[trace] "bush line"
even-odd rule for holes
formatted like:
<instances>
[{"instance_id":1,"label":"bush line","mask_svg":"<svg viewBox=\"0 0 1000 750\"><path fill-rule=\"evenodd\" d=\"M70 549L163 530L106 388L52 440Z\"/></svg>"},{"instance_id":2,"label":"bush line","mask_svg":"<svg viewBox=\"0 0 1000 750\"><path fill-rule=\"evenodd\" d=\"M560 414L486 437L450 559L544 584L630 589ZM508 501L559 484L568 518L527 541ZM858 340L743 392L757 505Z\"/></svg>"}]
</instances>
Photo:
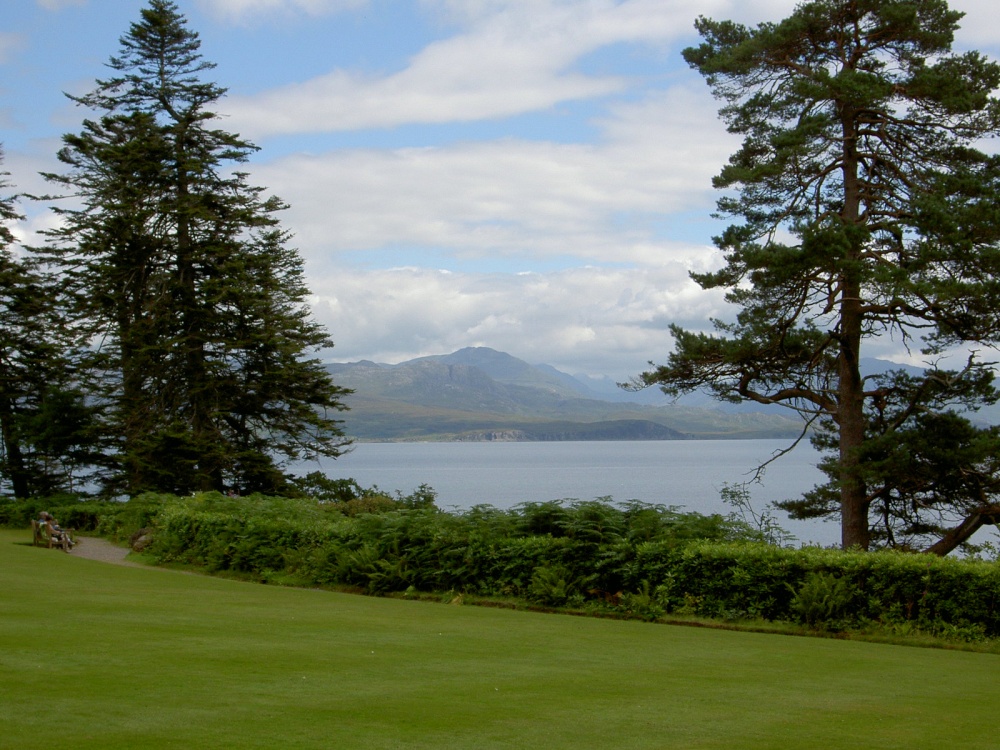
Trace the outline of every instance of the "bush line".
<instances>
[{"instance_id":1,"label":"bush line","mask_svg":"<svg viewBox=\"0 0 1000 750\"><path fill-rule=\"evenodd\" d=\"M416 496L359 504L257 496L233 499L213 492L186 498L146 493L126 503L69 500L0 501L0 525L25 527L41 508L49 510L66 526L124 540L146 528L153 540L146 551L158 561L199 565L212 572L233 571L273 584L351 586L370 594L433 592L525 599L538 605L607 611L652 620L679 614L726 620L791 621L831 632L876 627L903 634L919 631L950 639L976 641L1000 635L1000 566L991 562L882 551L865 553L813 547L791 548L761 542L760 533L732 517L683 513L671 507L601 500L527 503L506 511L483 505L467 511L443 512L428 502L426 487Z\"/></svg>"}]
</instances>

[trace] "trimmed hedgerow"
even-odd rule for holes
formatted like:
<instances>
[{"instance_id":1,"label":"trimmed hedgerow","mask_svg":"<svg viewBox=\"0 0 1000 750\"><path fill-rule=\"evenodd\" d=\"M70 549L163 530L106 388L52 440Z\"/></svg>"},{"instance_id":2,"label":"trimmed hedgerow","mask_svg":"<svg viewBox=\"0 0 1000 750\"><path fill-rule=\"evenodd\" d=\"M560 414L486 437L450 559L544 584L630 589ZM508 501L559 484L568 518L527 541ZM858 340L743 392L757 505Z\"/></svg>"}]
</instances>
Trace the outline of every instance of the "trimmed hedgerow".
<instances>
[{"instance_id":1,"label":"trimmed hedgerow","mask_svg":"<svg viewBox=\"0 0 1000 750\"><path fill-rule=\"evenodd\" d=\"M860 552L815 548L789 549L757 544L727 544L697 543L685 548L671 572L668 606L707 616L727 618L760 617L765 619L796 620L835 629L878 623L884 625L907 623L931 632L967 630L969 635L1000 636L1000 565L990 562L886 551Z\"/></svg>"},{"instance_id":2,"label":"trimmed hedgerow","mask_svg":"<svg viewBox=\"0 0 1000 750\"><path fill-rule=\"evenodd\" d=\"M161 560L200 565L212 571L232 571L270 581L308 585L347 585L375 594L417 590L522 598L545 605L610 609L651 620L673 612L714 618L797 621L811 627L833 630L868 627L909 628L967 640L1000 636L1000 564L895 552L850 552L817 548L794 549L763 543L752 529L730 518L682 513L673 508L607 501L532 503L505 510L481 505L468 511L446 513L425 502L396 501L380 512L344 512L343 504L258 496L235 498L209 493L187 498L148 494L124 503L0 503L0 523L25 526L43 505L87 528L122 539L142 528L152 528L153 543L147 550Z\"/></svg>"},{"instance_id":3,"label":"trimmed hedgerow","mask_svg":"<svg viewBox=\"0 0 1000 750\"><path fill-rule=\"evenodd\" d=\"M373 593L414 589L426 591L458 591L487 595L531 597L542 588L539 570L556 571L576 599L614 595L652 575L669 550L676 550L692 539L729 539L753 533L742 524L722 517L680 513L664 506L615 505L605 501L578 503L531 503L506 511L482 505L464 513L445 513L432 506L403 506L384 512L349 515L311 501L270 498L233 499L211 494L166 500L156 520L155 542L148 550L165 560L203 565L212 570L230 570L275 580L281 573L295 580L358 586ZM650 572L640 569L639 549L652 566Z\"/></svg>"},{"instance_id":4,"label":"trimmed hedgerow","mask_svg":"<svg viewBox=\"0 0 1000 750\"><path fill-rule=\"evenodd\" d=\"M1000 635L1000 566L992 563L889 552L860 553L816 548L790 549L743 539L751 531L720 518L678 513L674 509L606 503L534 503L507 511L481 506L465 513L444 513L428 506L346 517L304 501L259 499L250 503L206 496L167 503L158 517L155 550L161 557L258 575L265 580L286 576L297 581L356 586L373 594L412 589L520 597L546 604L621 608L659 615L674 612L724 619L790 620L825 629L903 624L934 632L970 638Z\"/></svg>"}]
</instances>

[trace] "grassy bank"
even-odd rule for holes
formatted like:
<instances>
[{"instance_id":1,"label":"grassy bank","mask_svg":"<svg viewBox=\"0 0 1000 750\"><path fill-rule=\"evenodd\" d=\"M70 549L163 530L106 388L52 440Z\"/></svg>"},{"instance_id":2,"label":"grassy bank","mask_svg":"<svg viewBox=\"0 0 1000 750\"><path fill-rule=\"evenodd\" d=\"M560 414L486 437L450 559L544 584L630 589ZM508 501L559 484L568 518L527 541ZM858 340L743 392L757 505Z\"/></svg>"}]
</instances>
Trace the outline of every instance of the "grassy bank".
<instances>
[{"instance_id":1,"label":"grassy bank","mask_svg":"<svg viewBox=\"0 0 1000 750\"><path fill-rule=\"evenodd\" d=\"M247 584L161 570L117 567L26 545L29 533L0 530L0 586L4 592L0 628L0 739L11 748L242 747L448 748L601 747L632 748L849 748L995 747L995 733L981 711L1000 700L996 656L838 641L782 637L382 599Z\"/></svg>"}]
</instances>

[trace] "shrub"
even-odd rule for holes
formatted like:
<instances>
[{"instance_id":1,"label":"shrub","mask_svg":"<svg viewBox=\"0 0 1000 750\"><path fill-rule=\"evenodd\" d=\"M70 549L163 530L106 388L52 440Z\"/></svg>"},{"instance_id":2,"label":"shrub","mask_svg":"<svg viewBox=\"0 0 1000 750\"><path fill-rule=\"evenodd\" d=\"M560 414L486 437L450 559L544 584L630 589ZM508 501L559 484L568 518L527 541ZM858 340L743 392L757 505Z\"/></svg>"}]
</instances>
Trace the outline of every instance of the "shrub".
<instances>
[{"instance_id":1,"label":"shrub","mask_svg":"<svg viewBox=\"0 0 1000 750\"><path fill-rule=\"evenodd\" d=\"M78 531L91 531L97 529L103 518L111 516L120 509L121 503L68 494L63 494L42 498L20 500L9 498L0 498L0 526L11 528L27 528L33 519L37 519L41 511L48 511L58 520L61 526Z\"/></svg>"},{"instance_id":2,"label":"shrub","mask_svg":"<svg viewBox=\"0 0 1000 750\"><path fill-rule=\"evenodd\" d=\"M981 626L988 637L1000 636L1000 566L991 563L887 551L860 552L813 548L789 549L760 544L695 543L684 549L674 570L670 605L681 607L697 599L697 614L718 617L759 617L775 620L801 620L805 598L800 598L797 610L792 603L811 573L822 573L844 581L840 594L830 592L838 620L892 624L906 621L927 632L939 632L944 627ZM824 584L813 581L807 594L818 608ZM828 589L834 585L826 578Z\"/></svg>"},{"instance_id":3,"label":"shrub","mask_svg":"<svg viewBox=\"0 0 1000 750\"><path fill-rule=\"evenodd\" d=\"M529 599L550 606L564 606L573 598L582 599L580 581L574 577L569 569L561 565L553 565L537 567L532 575L528 590Z\"/></svg>"},{"instance_id":4,"label":"shrub","mask_svg":"<svg viewBox=\"0 0 1000 750\"><path fill-rule=\"evenodd\" d=\"M213 492L186 498L148 493L121 504L88 500L0 501L0 523L25 527L44 505L65 524L123 539L141 528L153 528L153 541L146 551L165 561L177 561L256 576L261 580L356 586L375 594L412 590L523 597L550 606L585 605L654 620L671 611L727 619L789 620L828 630L871 624L901 632L919 630L966 641L1000 636L1000 567L996 563L890 552L863 553L813 548L793 549L745 540L741 526L721 517L679 513L677 509L633 503L617 506L606 501L533 503L506 510L483 506L448 514L434 507L429 487L408 500L357 498L356 512L342 512L353 500L321 504L310 498L230 497Z\"/></svg>"},{"instance_id":5,"label":"shrub","mask_svg":"<svg viewBox=\"0 0 1000 750\"><path fill-rule=\"evenodd\" d=\"M830 629L841 629L844 625L855 595L855 589L844 578L822 571L812 571L808 573L789 604L789 608L801 622L813 627L820 626Z\"/></svg>"},{"instance_id":6,"label":"shrub","mask_svg":"<svg viewBox=\"0 0 1000 750\"><path fill-rule=\"evenodd\" d=\"M623 592L621 599L621 607L627 614L649 621L657 620L666 614L667 608L664 602L669 593L669 585L656 587L652 592L649 580L643 580L639 590L635 592Z\"/></svg>"}]
</instances>

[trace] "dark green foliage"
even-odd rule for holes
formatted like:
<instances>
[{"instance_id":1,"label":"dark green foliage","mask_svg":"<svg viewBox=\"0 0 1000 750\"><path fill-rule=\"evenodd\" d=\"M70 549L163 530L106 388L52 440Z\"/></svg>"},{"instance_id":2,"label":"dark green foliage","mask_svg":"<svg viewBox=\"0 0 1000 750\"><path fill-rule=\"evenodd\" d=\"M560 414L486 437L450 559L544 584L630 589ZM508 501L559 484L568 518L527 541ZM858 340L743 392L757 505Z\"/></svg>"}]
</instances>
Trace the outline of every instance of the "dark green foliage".
<instances>
[{"instance_id":1,"label":"dark green foliage","mask_svg":"<svg viewBox=\"0 0 1000 750\"><path fill-rule=\"evenodd\" d=\"M745 617L800 621L830 629L873 625L884 628L909 627L946 636L968 634L995 637L1000 634L1000 568L994 563L949 559L893 552L864 553L808 548L797 550L776 548L757 544L729 544L699 543L686 548L671 574L670 607L699 615L737 619Z\"/></svg>"},{"instance_id":2,"label":"dark green foliage","mask_svg":"<svg viewBox=\"0 0 1000 750\"><path fill-rule=\"evenodd\" d=\"M979 548L965 541L982 525L995 524L998 517L997 496L1000 491L1000 430L993 426L975 426L968 417L952 410L953 406L973 408L979 399L992 401L996 396L991 373L983 370L975 373L934 370L919 379L901 372L871 378L872 390L879 394L867 410L868 426L866 443L858 450L858 474L862 477L869 493L872 540L879 545L909 550L926 549L944 554L960 544L973 553ZM835 512L838 501L839 462L829 457L820 465L833 481L806 494L803 499L777 503L796 517L818 517ZM826 429L813 438L820 447L833 449L836 434Z\"/></svg>"},{"instance_id":3,"label":"dark green foliage","mask_svg":"<svg viewBox=\"0 0 1000 750\"><path fill-rule=\"evenodd\" d=\"M124 510L124 504L79 497L69 494L63 494L25 500L8 498L0 498L0 526L10 528L27 528L31 521L38 518L41 511L46 511L52 514L63 527L77 531L103 531L103 527Z\"/></svg>"},{"instance_id":4,"label":"dark green foliage","mask_svg":"<svg viewBox=\"0 0 1000 750\"><path fill-rule=\"evenodd\" d=\"M573 527L592 520L598 510L594 503L543 503L504 511L484 505L462 513L446 513L433 508L402 508L347 517L311 500L253 496L241 499L210 493L186 498L148 494L120 504L78 504L82 512L98 509L98 529L125 539L138 528L152 527L155 542L147 551L164 562L175 561L253 576L263 582L353 587L371 594L431 592L517 598L548 607L569 607L654 621L672 613L734 621L750 619L799 622L824 630L872 628L904 633L917 630L963 641L1000 636L1000 568L994 563L889 552L864 553L814 548L792 549L759 543L753 530L723 519L706 524L706 518L657 506L596 504L621 532L600 542L552 533L525 532L526 511L533 516L541 505ZM26 503L0 503L0 517L17 526ZM657 533L650 535L650 514L660 517ZM629 538L639 517L643 523L643 534ZM57 506L67 518L75 512L68 506Z\"/></svg>"},{"instance_id":5,"label":"dark green foliage","mask_svg":"<svg viewBox=\"0 0 1000 750\"><path fill-rule=\"evenodd\" d=\"M961 372L947 373L931 367L923 377L866 381L860 370L864 341L889 335L935 360L951 352L1000 343L1000 157L976 150L980 142L1000 132L1000 66L977 53L953 54L950 47L961 16L941 0L815 0L799 5L786 20L753 27L701 18L695 23L704 43L683 52L688 63L702 74L721 103L720 116L744 141L713 183L727 193L717 202L721 215L734 221L715 241L727 263L719 271L693 275L702 288L721 288L738 311L734 322L714 321L714 335L672 327L676 348L665 363L640 376L640 385L659 385L670 394L705 388L720 399L789 406L818 430L818 444L835 455L825 465L831 484L791 507L800 516L839 515L844 547L922 543L942 555L965 541L978 524L994 522L998 508L988 489L974 499L968 484L954 496L925 481L921 488L896 484L907 475L889 470L882 457L893 445L917 439L932 415L996 402L989 364L973 357ZM978 474L989 488L994 468L975 446L982 442L967 422L965 443L949 457L953 485L964 472ZM930 453L947 447L942 439Z\"/></svg>"},{"instance_id":6,"label":"dark green foliage","mask_svg":"<svg viewBox=\"0 0 1000 750\"><path fill-rule=\"evenodd\" d=\"M789 604L789 609L806 624L812 626L822 625L834 629L850 610L854 592L849 583L842 578L827 572L810 572L803 581Z\"/></svg>"},{"instance_id":7,"label":"dark green foliage","mask_svg":"<svg viewBox=\"0 0 1000 750\"><path fill-rule=\"evenodd\" d=\"M0 195L0 476L16 497L25 498L72 490L86 479L88 464L99 463L93 428L95 410L86 404L78 382L74 381L73 358L80 340L60 316L59 295L52 281L14 252L14 238L7 224L19 218L13 198ZM5 173L0 172L0 189L6 189Z\"/></svg>"},{"instance_id":8,"label":"dark green foliage","mask_svg":"<svg viewBox=\"0 0 1000 750\"><path fill-rule=\"evenodd\" d=\"M561 565L544 566L535 567L527 592L528 598L539 603L552 606L564 606L572 600L582 601L582 594L585 586L579 579L575 578L568 567Z\"/></svg>"},{"instance_id":9,"label":"dark green foliage","mask_svg":"<svg viewBox=\"0 0 1000 750\"><path fill-rule=\"evenodd\" d=\"M320 505L309 499L285 500L264 497L230 498L217 493L169 499L151 495L140 496L129 503L162 503L153 550L163 557L269 577L277 570L315 582L351 584L375 593L413 588L425 591L457 590L486 595L525 596L552 603L560 588L567 598L599 598L641 585L641 580L662 569L663 562L693 538L729 539L748 531L743 526L718 517L683 514L668 508L631 503L619 508L607 502L527 504L507 511L482 505L464 513L445 513L426 503L429 488L422 487L409 496L368 508L344 512L339 506L365 502L366 497ZM538 534L529 530L543 507L547 517L560 516L560 524ZM601 537L593 529L599 517ZM313 540L303 548L301 539Z\"/></svg>"},{"instance_id":10,"label":"dark green foliage","mask_svg":"<svg viewBox=\"0 0 1000 750\"><path fill-rule=\"evenodd\" d=\"M663 617L667 612L667 602L669 586L661 585L652 592L649 580L643 580L638 590L634 592L624 592L621 597L621 607L628 615L649 621L655 621Z\"/></svg>"},{"instance_id":11,"label":"dark green foliage","mask_svg":"<svg viewBox=\"0 0 1000 750\"><path fill-rule=\"evenodd\" d=\"M309 473L303 477L296 477L291 481L295 488L320 503L342 503L364 497L369 491L364 489L353 479L331 479L321 472L315 471Z\"/></svg>"},{"instance_id":12,"label":"dark green foliage","mask_svg":"<svg viewBox=\"0 0 1000 750\"><path fill-rule=\"evenodd\" d=\"M251 184L239 167L257 147L237 136L215 128L218 116L211 110L225 90L201 77L214 66L200 58L200 41L171 1L151 0L121 41L121 53L109 61L112 76L85 96L70 98L98 115L83 122L82 132L65 136L59 158L69 171L45 177L78 200L74 207L55 209L62 223L48 233L50 244L35 252L61 274L75 321L100 348L91 352L92 402L103 407L105 433L113 443L116 470L106 479L105 490L133 495L150 490L184 494L194 491L283 492L289 488L284 463L321 456L336 457L346 444L337 417L345 390L334 385L325 369L309 353L333 345L325 331L309 317L301 262L276 216L286 205Z\"/></svg>"}]
</instances>

